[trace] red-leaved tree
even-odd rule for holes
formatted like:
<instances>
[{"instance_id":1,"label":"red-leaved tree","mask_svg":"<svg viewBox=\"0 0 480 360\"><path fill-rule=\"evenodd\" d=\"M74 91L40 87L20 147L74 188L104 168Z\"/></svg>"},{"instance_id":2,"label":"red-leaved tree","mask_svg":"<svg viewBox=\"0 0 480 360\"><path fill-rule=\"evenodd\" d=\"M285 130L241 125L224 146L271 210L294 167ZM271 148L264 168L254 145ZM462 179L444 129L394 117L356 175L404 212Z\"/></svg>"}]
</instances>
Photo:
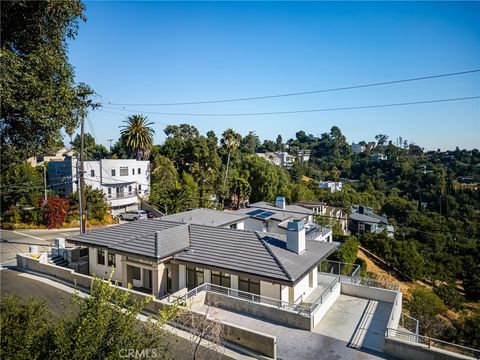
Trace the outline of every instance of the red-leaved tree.
<instances>
[{"instance_id":1,"label":"red-leaved tree","mask_svg":"<svg viewBox=\"0 0 480 360\"><path fill-rule=\"evenodd\" d=\"M46 209L46 214L47 226L49 229L56 228L60 227L64 222L67 215L70 207L68 199L57 197L48 197L48 203Z\"/></svg>"}]
</instances>

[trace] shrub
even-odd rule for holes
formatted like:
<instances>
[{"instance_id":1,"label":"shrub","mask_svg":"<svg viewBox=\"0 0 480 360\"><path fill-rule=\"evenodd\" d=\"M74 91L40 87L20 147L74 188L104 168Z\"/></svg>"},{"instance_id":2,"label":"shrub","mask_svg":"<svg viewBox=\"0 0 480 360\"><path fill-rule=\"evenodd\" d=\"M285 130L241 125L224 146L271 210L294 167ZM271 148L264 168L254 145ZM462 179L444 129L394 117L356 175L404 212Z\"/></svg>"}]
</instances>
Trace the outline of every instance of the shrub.
<instances>
[{"instance_id":1,"label":"shrub","mask_svg":"<svg viewBox=\"0 0 480 360\"><path fill-rule=\"evenodd\" d=\"M464 298L456 288L454 282L449 284L442 285L433 288L434 293L439 296L448 307L457 310L462 310L464 307Z\"/></svg>"}]
</instances>

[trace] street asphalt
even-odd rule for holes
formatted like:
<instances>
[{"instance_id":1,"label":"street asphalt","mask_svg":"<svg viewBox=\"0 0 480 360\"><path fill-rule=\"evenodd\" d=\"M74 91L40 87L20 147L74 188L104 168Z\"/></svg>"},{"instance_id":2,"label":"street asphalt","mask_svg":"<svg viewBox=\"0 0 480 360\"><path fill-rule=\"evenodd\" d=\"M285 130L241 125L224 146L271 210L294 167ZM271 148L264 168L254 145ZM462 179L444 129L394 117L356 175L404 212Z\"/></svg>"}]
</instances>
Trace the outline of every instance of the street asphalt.
<instances>
[{"instance_id":1,"label":"street asphalt","mask_svg":"<svg viewBox=\"0 0 480 360\"><path fill-rule=\"evenodd\" d=\"M53 242L54 239L58 237L66 237L66 236L78 233L79 229L61 229L57 230L0 230L0 265L5 266L9 266L16 265L16 253L29 252L29 246L34 245L38 245L40 251L47 251Z\"/></svg>"}]
</instances>

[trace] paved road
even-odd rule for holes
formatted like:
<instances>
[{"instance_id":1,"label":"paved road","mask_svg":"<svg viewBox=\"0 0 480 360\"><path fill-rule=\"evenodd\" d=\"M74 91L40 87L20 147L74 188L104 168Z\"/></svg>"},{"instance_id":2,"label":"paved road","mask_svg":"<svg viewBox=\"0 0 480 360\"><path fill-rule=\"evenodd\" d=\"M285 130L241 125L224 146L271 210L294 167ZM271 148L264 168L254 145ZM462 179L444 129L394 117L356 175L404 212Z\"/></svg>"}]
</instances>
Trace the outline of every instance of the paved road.
<instances>
[{"instance_id":1,"label":"paved road","mask_svg":"<svg viewBox=\"0 0 480 360\"><path fill-rule=\"evenodd\" d=\"M0 272L0 289L1 297L14 293L18 295L22 298L26 298L33 297L41 300L45 300L47 306L51 309L52 313L60 315L64 312L66 305L68 308L72 294L75 291L73 289L48 279L26 273L20 272L13 269L2 269Z\"/></svg>"},{"instance_id":2,"label":"paved road","mask_svg":"<svg viewBox=\"0 0 480 360\"><path fill-rule=\"evenodd\" d=\"M9 266L16 265L16 253L28 252L30 245L38 245L40 251L46 251L56 237L65 237L74 234L79 230L61 229L59 230L22 230L16 231L4 230L0 230L0 265Z\"/></svg>"}]
</instances>

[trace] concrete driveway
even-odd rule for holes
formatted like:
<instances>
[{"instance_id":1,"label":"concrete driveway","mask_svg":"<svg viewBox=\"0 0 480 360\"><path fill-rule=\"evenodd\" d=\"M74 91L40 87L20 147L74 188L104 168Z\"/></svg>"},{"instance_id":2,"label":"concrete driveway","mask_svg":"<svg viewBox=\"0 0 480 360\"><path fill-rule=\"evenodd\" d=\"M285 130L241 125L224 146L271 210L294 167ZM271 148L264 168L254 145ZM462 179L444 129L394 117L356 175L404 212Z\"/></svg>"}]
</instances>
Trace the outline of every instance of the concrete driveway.
<instances>
[{"instance_id":1,"label":"concrete driveway","mask_svg":"<svg viewBox=\"0 0 480 360\"><path fill-rule=\"evenodd\" d=\"M348 346L348 341L344 341L327 336L318 333L294 328L231 311L217 308L212 309L208 309L212 318L225 321L234 324L250 329L272 335L277 336L277 358L284 360L292 360L296 359L309 360L338 360L343 359L347 360L356 359L361 360L392 359L383 353L368 352L364 349L356 349ZM206 311L208 306L202 305L195 309L201 311Z\"/></svg>"}]
</instances>

